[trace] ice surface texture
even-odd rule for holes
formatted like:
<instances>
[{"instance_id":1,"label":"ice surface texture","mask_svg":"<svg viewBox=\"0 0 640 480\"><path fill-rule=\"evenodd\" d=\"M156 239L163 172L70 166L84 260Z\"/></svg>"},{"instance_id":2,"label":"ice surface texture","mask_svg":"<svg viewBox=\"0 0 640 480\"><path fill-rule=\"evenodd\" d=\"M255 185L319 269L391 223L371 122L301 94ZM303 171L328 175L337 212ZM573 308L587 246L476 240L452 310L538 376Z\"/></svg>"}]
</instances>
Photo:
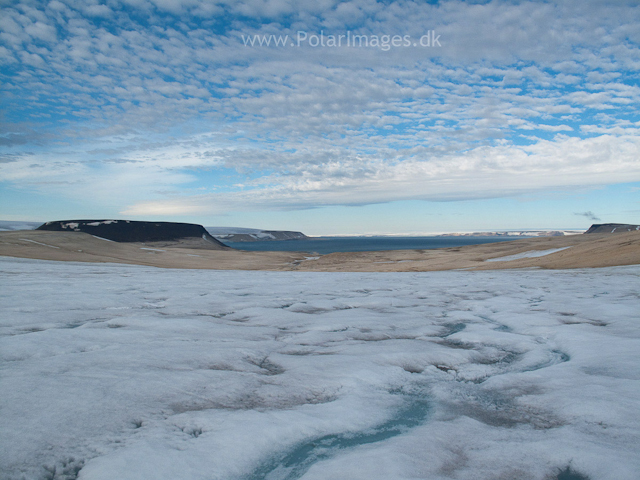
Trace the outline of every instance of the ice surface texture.
<instances>
[{"instance_id":1,"label":"ice surface texture","mask_svg":"<svg viewBox=\"0 0 640 480\"><path fill-rule=\"evenodd\" d=\"M588 270L401 273L320 273L177 270L110 264L61 263L1 258L0 348L0 476L4 479L78 479L85 480L172 479L240 480L275 479L545 479L637 480L640 469L640 323L639 266Z\"/></svg>"}]
</instances>

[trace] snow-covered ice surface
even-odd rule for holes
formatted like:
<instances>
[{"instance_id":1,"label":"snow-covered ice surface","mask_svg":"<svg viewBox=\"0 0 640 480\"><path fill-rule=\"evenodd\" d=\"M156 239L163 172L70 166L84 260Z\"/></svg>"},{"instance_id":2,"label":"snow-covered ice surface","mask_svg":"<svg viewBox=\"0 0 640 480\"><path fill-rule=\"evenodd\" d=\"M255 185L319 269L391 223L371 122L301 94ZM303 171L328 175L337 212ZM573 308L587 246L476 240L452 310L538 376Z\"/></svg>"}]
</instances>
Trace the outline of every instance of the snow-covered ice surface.
<instances>
[{"instance_id":1,"label":"snow-covered ice surface","mask_svg":"<svg viewBox=\"0 0 640 480\"><path fill-rule=\"evenodd\" d=\"M588 270L401 273L321 273L176 270L109 264L62 263L4 258L0 260L1 285L0 346L0 476L4 479L158 480L357 479L556 479L560 471L575 473L562 478L601 480L637 480L640 476L640 266Z\"/></svg>"},{"instance_id":2,"label":"snow-covered ice surface","mask_svg":"<svg viewBox=\"0 0 640 480\"><path fill-rule=\"evenodd\" d=\"M543 250L535 250L507 256L494 258L486 260L484 261L488 262L495 262L508 261L520 259L541 257L561 251L571 247L562 247L558 248Z\"/></svg>"}]
</instances>

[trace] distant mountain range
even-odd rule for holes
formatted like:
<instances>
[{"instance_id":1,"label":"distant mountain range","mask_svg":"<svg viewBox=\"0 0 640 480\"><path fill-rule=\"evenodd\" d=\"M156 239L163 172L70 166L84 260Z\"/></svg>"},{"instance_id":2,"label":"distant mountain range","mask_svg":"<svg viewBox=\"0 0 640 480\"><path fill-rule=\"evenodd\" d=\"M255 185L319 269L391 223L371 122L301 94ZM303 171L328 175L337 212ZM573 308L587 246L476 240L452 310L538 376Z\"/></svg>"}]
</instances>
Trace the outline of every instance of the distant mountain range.
<instances>
[{"instance_id":1,"label":"distant mountain range","mask_svg":"<svg viewBox=\"0 0 640 480\"><path fill-rule=\"evenodd\" d=\"M206 227L210 234L222 242L243 242L266 241L301 240L308 239L306 235L301 232L291 231L258 230L256 229L235 229L227 227ZM223 233L224 229L229 231Z\"/></svg>"},{"instance_id":2,"label":"distant mountain range","mask_svg":"<svg viewBox=\"0 0 640 480\"><path fill-rule=\"evenodd\" d=\"M546 237L572 235L584 233L619 233L640 230L640 225L608 223L606 224L594 224L585 232L578 230L533 230L511 231L478 232L470 233L454 233L439 235L442 236L481 236L520 237Z\"/></svg>"},{"instance_id":3,"label":"distant mountain range","mask_svg":"<svg viewBox=\"0 0 640 480\"><path fill-rule=\"evenodd\" d=\"M113 234L120 238L146 238L146 240L114 240L118 241L165 241L177 234L187 237L193 237L200 236L204 233L219 241L236 242L293 240L308 239L306 235L301 232L269 230L237 227L203 227L197 224L197 232L191 228L168 229L168 225L196 225L173 222L140 222L125 220L64 220L66 221L46 222L46 227L40 228L43 222L9 221L0 221L0 231L34 230L36 229L66 231L81 231L110 239L107 235ZM106 236L95 232L103 230L107 222L112 222L113 226L120 223L120 227L110 227ZM125 223L131 226L138 226L134 229L129 228L127 233L114 233L120 230ZM160 235L163 240L150 240L145 232L153 232L152 236ZM165 226L161 228L157 227L149 229L151 225L161 225ZM145 223L148 227L141 227ZM77 223L78 225L69 226Z\"/></svg>"},{"instance_id":4,"label":"distant mountain range","mask_svg":"<svg viewBox=\"0 0 640 480\"><path fill-rule=\"evenodd\" d=\"M524 230L522 231L502 231L484 232L462 233L450 233L439 235L437 236L478 236L501 237L545 237L560 236L580 234L584 231L576 230Z\"/></svg>"},{"instance_id":5,"label":"distant mountain range","mask_svg":"<svg viewBox=\"0 0 640 480\"><path fill-rule=\"evenodd\" d=\"M237 227L204 227L200 225L174 222L144 222L124 220L69 220L65 221L49 222L43 225L39 222L15 221L0 221L0 231L9 231L43 229L65 231L82 231L106 238L112 233L102 235L98 232L104 229L103 225L120 224L120 227L110 227L109 232L118 232L126 223L137 228L129 228L126 234L113 233L118 238L143 238L147 240L114 240L118 241L163 241L178 234L189 238L202 237L220 242L245 242L268 241L303 240L310 238L303 233L296 231L289 231L267 230ZM523 230L521 231L504 231L461 233L449 233L438 236L494 236L517 237L554 236L574 235L584 232L577 230ZM640 225L615 223L593 224L585 233L619 233L640 230ZM154 236L158 235L164 240L150 240L148 234ZM79 224L73 228L71 224Z\"/></svg>"},{"instance_id":6,"label":"distant mountain range","mask_svg":"<svg viewBox=\"0 0 640 480\"><path fill-rule=\"evenodd\" d=\"M43 223L41 222L14 221L0 221L0 231L7 231L30 230L34 230Z\"/></svg>"}]
</instances>

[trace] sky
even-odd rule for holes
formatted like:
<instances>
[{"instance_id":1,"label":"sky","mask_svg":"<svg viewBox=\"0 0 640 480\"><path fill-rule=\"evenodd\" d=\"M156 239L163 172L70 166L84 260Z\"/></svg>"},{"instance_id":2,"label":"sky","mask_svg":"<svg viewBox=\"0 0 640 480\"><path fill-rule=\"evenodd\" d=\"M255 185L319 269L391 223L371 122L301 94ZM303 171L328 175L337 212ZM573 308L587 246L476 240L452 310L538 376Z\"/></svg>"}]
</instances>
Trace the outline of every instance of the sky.
<instances>
[{"instance_id":1,"label":"sky","mask_svg":"<svg viewBox=\"0 0 640 480\"><path fill-rule=\"evenodd\" d=\"M407 234L520 229L586 229L591 223L640 223L640 7L637 0L494 1L254 0L104 0L0 1L0 219L34 221L92 218L195 222L206 225L304 231L311 235L354 234Z\"/></svg>"}]
</instances>

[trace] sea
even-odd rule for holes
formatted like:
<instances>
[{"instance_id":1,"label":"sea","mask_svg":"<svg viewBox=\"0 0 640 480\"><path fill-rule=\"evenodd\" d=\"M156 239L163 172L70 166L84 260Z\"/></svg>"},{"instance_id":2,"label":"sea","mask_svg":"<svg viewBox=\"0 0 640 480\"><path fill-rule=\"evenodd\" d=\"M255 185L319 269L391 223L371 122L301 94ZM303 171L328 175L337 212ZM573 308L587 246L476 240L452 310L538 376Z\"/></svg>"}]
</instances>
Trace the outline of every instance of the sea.
<instances>
[{"instance_id":1,"label":"sea","mask_svg":"<svg viewBox=\"0 0 640 480\"><path fill-rule=\"evenodd\" d=\"M339 237L312 237L308 239L279 241L233 242L222 242L227 245L240 250L251 251L301 251L323 255L336 252L356 252L369 251L431 249L457 247L469 245L511 241L527 237L520 236L514 237L466 236L430 236L414 237L363 236Z\"/></svg>"}]
</instances>

